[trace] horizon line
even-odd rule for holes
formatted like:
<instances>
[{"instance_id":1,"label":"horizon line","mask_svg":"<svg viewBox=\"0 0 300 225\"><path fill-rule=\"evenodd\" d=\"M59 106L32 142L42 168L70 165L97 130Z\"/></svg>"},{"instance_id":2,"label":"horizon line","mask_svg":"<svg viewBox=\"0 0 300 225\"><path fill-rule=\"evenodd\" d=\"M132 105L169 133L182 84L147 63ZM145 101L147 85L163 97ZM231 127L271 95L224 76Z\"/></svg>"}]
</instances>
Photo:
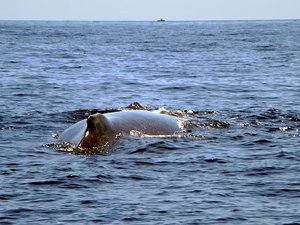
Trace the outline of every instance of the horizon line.
<instances>
[{"instance_id":1,"label":"horizon line","mask_svg":"<svg viewBox=\"0 0 300 225\"><path fill-rule=\"evenodd\" d=\"M29 21L35 22L33 21L40 22L158 22L157 19L151 20L147 19L143 20L133 19L132 20L128 19L122 20L123 19L117 20L111 20L105 19L101 20L83 19L0 19L0 21L26 21L31 22ZM171 22L203 22L226 21L295 21L300 20L300 18L273 18L269 19L169 19L171 20L166 19L162 22L160 23Z\"/></svg>"}]
</instances>

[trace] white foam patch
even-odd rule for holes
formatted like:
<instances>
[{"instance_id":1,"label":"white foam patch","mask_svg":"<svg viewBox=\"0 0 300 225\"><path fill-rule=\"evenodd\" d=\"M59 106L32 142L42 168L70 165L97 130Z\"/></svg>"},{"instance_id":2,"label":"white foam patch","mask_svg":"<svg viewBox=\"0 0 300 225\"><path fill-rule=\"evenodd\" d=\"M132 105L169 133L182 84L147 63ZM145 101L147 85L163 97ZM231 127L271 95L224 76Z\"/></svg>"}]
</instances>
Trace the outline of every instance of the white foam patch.
<instances>
[{"instance_id":1,"label":"white foam patch","mask_svg":"<svg viewBox=\"0 0 300 225\"><path fill-rule=\"evenodd\" d=\"M178 118L177 119L177 124L180 129L184 132L188 131L187 130L189 120L188 119Z\"/></svg>"},{"instance_id":2,"label":"white foam patch","mask_svg":"<svg viewBox=\"0 0 300 225\"><path fill-rule=\"evenodd\" d=\"M182 135L180 134L175 133L170 135L153 135L145 134L139 131L133 130L131 130L130 133L131 136L138 137L146 137L150 138L148 137L152 138L150 137L155 138L169 138L172 137L170 138L174 137L172 138L176 137L174 138L182 137Z\"/></svg>"},{"instance_id":3,"label":"white foam patch","mask_svg":"<svg viewBox=\"0 0 300 225\"><path fill-rule=\"evenodd\" d=\"M158 109L153 111L154 113L163 114L168 114L171 112L163 107L162 107Z\"/></svg>"},{"instance_id":4,"label":"white foam patch","mask_svg":"<svg viewBox=\"0 0 300 225\"><path fill-rule=\"evenodd\" d=\"M76 146L73 144L68 143L64 142L60 143L55 144L55 148L60 151L69 152L74 152L76 150Z\"/></svg>"}]
</instances>

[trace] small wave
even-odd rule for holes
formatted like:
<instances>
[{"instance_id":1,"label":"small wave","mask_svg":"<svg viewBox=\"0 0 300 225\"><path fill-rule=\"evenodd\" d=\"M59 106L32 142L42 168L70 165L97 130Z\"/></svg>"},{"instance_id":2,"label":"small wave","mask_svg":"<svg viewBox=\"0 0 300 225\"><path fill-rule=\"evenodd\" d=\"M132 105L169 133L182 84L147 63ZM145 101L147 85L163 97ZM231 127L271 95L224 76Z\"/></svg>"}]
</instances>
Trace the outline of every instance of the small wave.
<instances>
[{"instance_id":1,"label":"small wave","mask_svg":"<svg viewBox=\"0 0 300 225\"><path fill-rule=\"evenodd\" d=\"M262 45L256 46L255 50L256 49L258 51L276 51L277 49L277 47L273 45L269 44L271 45L266 44L268 45Z\"/></svg>"},{"instance_id":2,"label":"small wave","mask_svg":"<svg viewBox=\"0 0 300 225\"><path fill-rule=\"evenodd\" d=\"M55 180L47 180L43 181L34 181L29 183L29 185L41 186L42 185L56 185L64 183L63 181Z\"/></svg>"},{"instance_id":3,"label":"small wave","mask_svg":"<svg viewBox=\"0 0 300 225\"><path fill-rule=\"evenodd\" d=\"M107 155L111 154L114 150L114 146L112 145L108 145L100 147L88 148L84 148L78 147L72 144L63 142L61 143L55 143L47 144L44 146L49 147L56 149L58 151L70 153L77 155Z\"/></svg>"}]
</instances>

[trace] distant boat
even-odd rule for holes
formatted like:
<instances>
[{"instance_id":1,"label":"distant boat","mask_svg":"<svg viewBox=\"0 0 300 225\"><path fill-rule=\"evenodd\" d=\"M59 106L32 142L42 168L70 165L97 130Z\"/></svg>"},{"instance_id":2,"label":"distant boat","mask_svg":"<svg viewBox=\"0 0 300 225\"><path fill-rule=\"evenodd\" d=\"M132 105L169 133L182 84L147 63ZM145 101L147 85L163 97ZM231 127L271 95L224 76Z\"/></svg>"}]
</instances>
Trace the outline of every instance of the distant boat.
<instances>
[{"instance_id":1,"label":"distant boat","mask_svg":"<svg viewBox=\"0 0 300 225\"><path fill-rule=\"evenodd\" d=\"M156 21L158 22L165 22L165 18L164 20L161 16L161 18Z\"/></svg>"}]
</instances>

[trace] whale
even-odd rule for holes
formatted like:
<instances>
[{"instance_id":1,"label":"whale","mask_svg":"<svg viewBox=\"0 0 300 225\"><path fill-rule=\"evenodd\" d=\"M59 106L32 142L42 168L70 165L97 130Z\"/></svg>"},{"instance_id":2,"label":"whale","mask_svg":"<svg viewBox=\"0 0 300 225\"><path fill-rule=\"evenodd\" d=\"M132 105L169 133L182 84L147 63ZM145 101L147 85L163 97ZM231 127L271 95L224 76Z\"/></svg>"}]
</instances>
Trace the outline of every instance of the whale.
<instances>
[{"instance_id":1,"label":"whale","mask_svg":"<svg viewBox=\"0 0 300 225\"><path fill-rule=\"evenodd\" d=\"M145 135L153 136L160 135L174 135L180 133L182 130L177 117L170 115L144 110L132 110L128 111L123 111L107 113L95 113L80 121L72 125L61 133L58 140L61 142L70 144L76 148L83 149L103 148L113 145L120 136L129 135L133 132Z\"/></svg>"}]
</instances>

